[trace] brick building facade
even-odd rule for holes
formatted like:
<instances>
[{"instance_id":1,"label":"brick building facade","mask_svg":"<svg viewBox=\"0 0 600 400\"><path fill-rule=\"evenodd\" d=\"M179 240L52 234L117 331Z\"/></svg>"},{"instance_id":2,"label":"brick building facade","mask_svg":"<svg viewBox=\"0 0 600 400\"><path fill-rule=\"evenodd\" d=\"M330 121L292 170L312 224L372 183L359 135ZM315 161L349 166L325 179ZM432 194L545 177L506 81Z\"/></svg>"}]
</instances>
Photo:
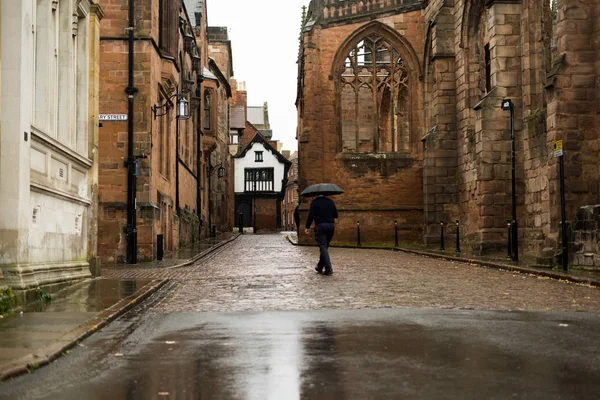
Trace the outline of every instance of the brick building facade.
<instances>
[{"instance_id":1,"label":"brick building facade","mask_svg":"<svg viewBox=\"0 0 600 400\"><path fill-rule=\"evenodd\" d=\"M135 15L134 32L133 155L137 160L136 172L135 220L137 227L137 261L153 260L157 255L159 234L164 238L164 250L169 251L192 243L208 233L207 226L202 227L200 222L208 220L206 167L202 152L203 133L201 128L205 106L203 100L203 78L208 66L206 35L206 14L204 10L186 9L187 1L175 0L157 2L152 0L136 0L134 11ZM105 262L126 262L128 226L127 218L128 192L127 168L124 163L128 158L128 123L124 122L104 122L100 132L100 221L98 234L100 255ZM100 70L103 88L100 99L101 113L124 114L128 113L128 37L127 0L108 2L105 7L107 21L101 25L101 41ZM178 105L181 98L189 103L188 117L179 114Z\"/></svg>"},{"instance_id":2,"label":"brick building facade","mask_svg":"<svg viewBox=\"0 0 600 400\"><path fill-rule=\"evenodd\" d=\"M281 153L292 163L288 171L287 180L284 199L283 198L281 209L282 217L282 229L291 231L299 229L297 228L294 218L294 211L300 200L298 189L298 154L296 151L290 155L288 150Z\"/></svg>"},{"instance_id":3,"label":"brick building facade","mask_svg":"<svg viewBox=\"0 0 600 400\"><path fill-rule=\"evenodd\" d=\"M516 203L521 251L536 256L553 254L560 246L560 200L557 159L552 156L553 141L563 139L565 160L567 220L573 220L580 207L599 204L600 172L598 116L600 72L598 34L600 2L570 0L386 0L351 1L313 0L303 25L298 84L300 190L312 183L332 180L347 191L337 199L341 217L336 239L350 242L355 236L355 224L359 220L364 242L392 240L394 220L399 223L402 240L438 242L440 221L458 221L464 234L464 248L477 255L506 249L506 221L511 218L511 144L510 113L499 108L503 99L511 99L515 107Z\"/></svg>"},{"instance_id":4,"label":"brick building facade","mask_svg":"<svg viewBox=\"0 0 600 400\"><path fill-rule=\"evenodd\" d=\"M235 200L236 226L251 227L253 232L278 230L282 228L282 217L281 208L287 184L288 171L292 163L282 155L276 148L277 143L268 140L257 130L250 141L234 156L235 168L235 184L234 188ZM244 137L250 133L250 129L246 129ZM249 122L247 127L255 129Z\"/></svg>"},{"instance_id":5,"label":"brick building facade","mask_svg":"<svg viewBox=\"0 0 600 400\"><path fill-rule=\"evenodd\" d=\"M230 81L233 75L233 57L231 46L226 27L207 27L208 58L208 68L215 79L205 80L204 99L205 110L208 110L206 96L212 96L213 104L210 110L213 125L207 129L212 124L207 124L209 116L205 115L203 124L204 134L203 155L207 173L207 183L208 227L211 233L231 231L233 227L233 217L234 199L233 195L234 175L234 169L233 160L229 151L231 118L230 113L230 106L233 93Z\"/></svg>"}]
</instances>

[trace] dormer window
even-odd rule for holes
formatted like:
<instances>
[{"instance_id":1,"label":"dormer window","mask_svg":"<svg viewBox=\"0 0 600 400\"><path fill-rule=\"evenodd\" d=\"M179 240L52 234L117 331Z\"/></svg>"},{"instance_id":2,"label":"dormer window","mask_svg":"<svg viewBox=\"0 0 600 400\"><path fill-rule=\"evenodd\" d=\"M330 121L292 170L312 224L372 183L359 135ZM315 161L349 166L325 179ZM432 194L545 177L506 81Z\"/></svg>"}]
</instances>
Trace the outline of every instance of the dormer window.
<instances>
[{"instance_id":1,"label":"dormer window","mask_svg":"<svg viewBox=\"0 0 600 400\"><path fill-rule=\"evenodd\" d=\"M239 144L239 135L238 131L234 130L231 130L230 133L230 144L235 144L235 145Z\"/></svg>"},{"instance_id":2,"label":"dormer window","mask_svg":"<svg viewBox=\"0 0 600 400\"><path fill-rule=\"evenodd\" d=\"M255 151L255 162L263 162L263 152L261 151Z\"/></svg>"}]
</instances>

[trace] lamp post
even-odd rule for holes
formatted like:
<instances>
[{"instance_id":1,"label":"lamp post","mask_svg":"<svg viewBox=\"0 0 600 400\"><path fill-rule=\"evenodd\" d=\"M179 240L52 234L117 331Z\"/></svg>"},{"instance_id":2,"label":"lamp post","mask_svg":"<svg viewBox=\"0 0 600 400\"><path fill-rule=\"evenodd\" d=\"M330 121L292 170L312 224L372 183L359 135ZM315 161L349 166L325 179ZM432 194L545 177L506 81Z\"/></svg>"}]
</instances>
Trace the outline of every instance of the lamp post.
<instances>
[{"instance_id":1,"label":"lamp post","mask_svg":"<svg viewBox=\"0 0 600 400\"><path fill-rule=\"evenodd\" d=\"M512 204L511 239L511 249L512 251L511 256L513 261L518 261L518 228L516 216L516 184L515 151L514 113L514 103L509 99L503 99L501 103L501 109L504 111L510 111L511 146L511 172L512 200Z\"/></svg>"}]
</instances>

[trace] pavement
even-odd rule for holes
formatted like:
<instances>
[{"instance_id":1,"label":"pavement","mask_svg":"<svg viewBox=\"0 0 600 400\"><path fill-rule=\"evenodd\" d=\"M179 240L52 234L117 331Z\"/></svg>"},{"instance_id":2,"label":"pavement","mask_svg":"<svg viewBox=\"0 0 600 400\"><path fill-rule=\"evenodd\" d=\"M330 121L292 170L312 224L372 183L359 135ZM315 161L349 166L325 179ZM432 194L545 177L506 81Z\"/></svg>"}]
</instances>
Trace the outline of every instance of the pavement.
<instances>
[{"instance_id":1,"label":"pavement","mask_svg":"<svg viewBox=\"0 0 600 400\"><path fill-rule=\"evenodd\" d=\"M91 334L99 330L147 298L166 284L169 279L121 279L97 278L79 282L53 294L53 298L48 304L42 301L17 308L11 315L0 317L0 382L19 375L30 372L53 361L70 350ZM188 247L166 254L163 260L135 264L133 268L129 265L103 264L102 268L114 270L125 269L140 270L154 268L173 270L187 266L209 255L236 238L238 234L223 234L216 238L207 239Z\"/></svg>"},{"instance_id":2,"label":"pavement","mask_svg":"<svg viewBox=\"0 0 600 400\"><path fill-rule=\"evenodd\" d=\"M288 241L295 244L293 232L274 236L246 235L229 234L167 255L164 260L138 264L134 267L123 265L103 265L103 278L84 282L57 293L50 305L33 305L0 320L0 381L28 372L51 362L77 345L84 339L147 298L173 279L179 282L167 301L156 305L155 309L162 313L180 312L282 310L389 308L412 308L427 307L469 309L594 311L600 309L600 296L583 286L600 286L600 274L571 271L567 273L501 262L497 260L476 259L413 249L401 249L401 254L365 246L360 249L332 250L335 272L333 277L322 277L312 271L313 265L305 265L319 253L316 248L285 245ZM523 274L522 279L471 267L465 264L476 265ZM551 278L579 285L559 285L538 278ZM453 270L450 277L437 273L441 268ZM365 270L371 271L365 287ZM220 248L219 257L211 258ZM439 258L449 261L442 265ZM333 288L331 280L337 283Z\"/></svg>"},{"instance_id":3,"label":"pavement","mask_svg":"<svg viewBox=\"0 0 600 400\"><path fill-rule=\"evenodd\" d=\"M470 256L463 253L452 252L451 250L445 251L438 250L431 247L428 248L418 249L411 247L406 247L401 244L397 247L384 248L377 246L362 245L360 249L399 251L407 253L447 260L462 262L509 271L531 274L554 279L561 280L593 286L600 287L600 270L588 269L570 268L567 272L554 268L537 266L535 259L525 257L521 257L521 261L515 262L511 261L499 254L494 254L486 256ZM298 243L297 232L290 232L286 237L289 242L296 246L306 246L308 245ZM344 248L357 248L359 247L338 246ZM334 245L331 247L339 247Z\"/></svg>"}]
</instances>

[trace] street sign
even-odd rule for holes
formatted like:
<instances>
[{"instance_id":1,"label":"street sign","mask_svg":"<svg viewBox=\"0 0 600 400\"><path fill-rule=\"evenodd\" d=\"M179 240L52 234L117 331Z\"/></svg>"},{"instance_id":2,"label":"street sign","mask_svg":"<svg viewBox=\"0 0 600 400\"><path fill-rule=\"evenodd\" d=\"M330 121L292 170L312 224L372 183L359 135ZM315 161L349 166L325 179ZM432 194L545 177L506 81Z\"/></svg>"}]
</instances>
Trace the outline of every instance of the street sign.
<instances>
[{"instance_id":1,"label":"street sign","mask_svg":"<svg viewBox=\"0 0 600 400\"><path fill-rule=\"evenodd\" d=\"M559 140L554 142L554 156L556 157L563 156L563 145L562 140Z\"/></svg>"},{"instance_id":2,"label":"street sign","mask_svg":"<svg viewBox=\"0 0 600 400\"><path fill-rule=\"evenodd\" d=\"M128 119L128 115L126 114L99 114L99 121L127 121Z\"/></svg>"}]
</instances>

